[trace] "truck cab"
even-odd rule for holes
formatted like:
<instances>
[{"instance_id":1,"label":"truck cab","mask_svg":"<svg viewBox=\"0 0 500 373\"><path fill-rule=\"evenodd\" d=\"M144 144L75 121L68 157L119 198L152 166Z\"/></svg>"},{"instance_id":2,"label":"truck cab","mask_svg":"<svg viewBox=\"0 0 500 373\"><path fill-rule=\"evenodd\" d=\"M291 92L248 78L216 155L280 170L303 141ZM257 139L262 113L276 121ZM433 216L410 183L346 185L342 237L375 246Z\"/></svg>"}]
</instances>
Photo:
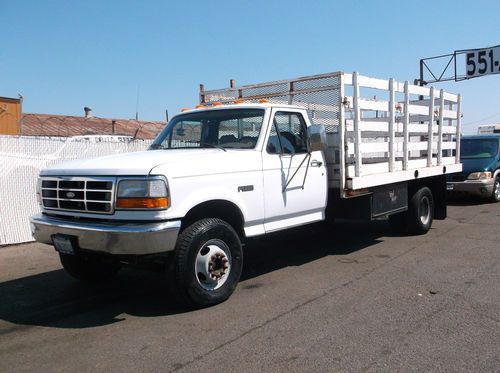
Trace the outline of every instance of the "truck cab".
<instances>
[{"instance_id":1,"label":"truck cab","mask_svg":"<svg viewBox=\"0 0 500 373\"><path fill-rule=\"evenodd\" d=\"M462 174L450 175L447 189L454 194L465 194L488 198L494 202L500 202L500 134L484 134L480 135L463 136L461 140L461 162L463 166Z\"/></svg>"}]
</instances>

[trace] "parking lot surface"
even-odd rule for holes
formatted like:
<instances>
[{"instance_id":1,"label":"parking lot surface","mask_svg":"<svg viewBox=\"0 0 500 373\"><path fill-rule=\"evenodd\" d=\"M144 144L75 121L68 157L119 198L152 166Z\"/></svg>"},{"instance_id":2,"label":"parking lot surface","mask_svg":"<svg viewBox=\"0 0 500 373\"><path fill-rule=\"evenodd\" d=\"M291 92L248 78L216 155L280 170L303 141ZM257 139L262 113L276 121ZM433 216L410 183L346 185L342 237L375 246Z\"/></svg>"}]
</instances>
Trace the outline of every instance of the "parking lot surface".
<instances>
[{"instance_id":1,"label":"parking lot surface","mask_svg":"<svg viewBox=\"0 0 500 373\"><path fill-rule=\"evenodd\" d=\"M0 371L81 371L298 371L500 371L500 205L468 201L450 205L448 220L434 222L433 229L425 236L407 237L392 235L385 220L369 223L338 222L328 229L315 225L250 241L246 246L243 277L236 291L228 301L215 307L193 311L176 304L170 297L165 275L126 268L113 281L89 287L76 282L63 271L52 247L35 243L0 248Z\"/></svg>"}]
</instances>

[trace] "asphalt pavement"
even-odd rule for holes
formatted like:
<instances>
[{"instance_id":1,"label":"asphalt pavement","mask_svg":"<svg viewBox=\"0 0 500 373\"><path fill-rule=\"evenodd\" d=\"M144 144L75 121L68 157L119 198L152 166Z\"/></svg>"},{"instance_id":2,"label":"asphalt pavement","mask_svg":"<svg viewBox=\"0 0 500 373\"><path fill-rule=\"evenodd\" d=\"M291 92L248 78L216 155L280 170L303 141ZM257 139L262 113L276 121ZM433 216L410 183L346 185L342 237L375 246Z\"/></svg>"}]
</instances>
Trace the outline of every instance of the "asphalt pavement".
<instances>
[{"instance_id":1,"label":"asphalt pavement","mask_svg":"<svg viewBox=\"0 0 500 373\"><path fill-rule=\"evenodd\" d=\"M289 372L376 371L473 371L500 372L500 205L471 200L450 205L448 219L434 222L433 228L427 235L411 237L392 235L385 221L366 223L339 221L329 228L313 225L249 241L246 246L243 278L233 296L224 303L208 309L190 310L179 305L171 298L164 274L127 269L107 283L89 286L78 283L63 272L53 247L35 243L0 248L0 372L48 372L145 371L149 372L232 371L236 372L285 371Z\"/></svg>"}]
</instances>

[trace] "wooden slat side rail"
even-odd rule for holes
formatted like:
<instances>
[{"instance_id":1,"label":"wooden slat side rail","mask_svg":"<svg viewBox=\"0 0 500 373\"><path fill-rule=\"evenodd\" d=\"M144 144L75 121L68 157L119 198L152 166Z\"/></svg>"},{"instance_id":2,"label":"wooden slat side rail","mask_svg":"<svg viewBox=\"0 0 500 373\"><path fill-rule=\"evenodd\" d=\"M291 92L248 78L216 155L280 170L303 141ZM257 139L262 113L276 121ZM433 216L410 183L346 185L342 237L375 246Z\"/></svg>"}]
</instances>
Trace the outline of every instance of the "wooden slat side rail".
<instances>
[{"instance_id":1,"label":"wooden slat side rail","mask_svg":"<svg viewBox=\"0 0 500 373\"><path fill-rule=\"evenodd\" d=\"M362 120L360 123L360 128L361 132L380 132L387 133L389 130L389 126L388 122L375 122ZM410 123L408 126L408 132L414 134L428 134L428 124L414 124ZM456 126L450 126L446 125L441 127L444 134L456 134ZM348 132L347 136L349 137L354 130L353 121L349 120L348 119L346 129ZM395 123L395 133L404 133L404 123ZM439 125L433 125L433 132L438 132L439 128Z\"/></svg>"}]
</instances>

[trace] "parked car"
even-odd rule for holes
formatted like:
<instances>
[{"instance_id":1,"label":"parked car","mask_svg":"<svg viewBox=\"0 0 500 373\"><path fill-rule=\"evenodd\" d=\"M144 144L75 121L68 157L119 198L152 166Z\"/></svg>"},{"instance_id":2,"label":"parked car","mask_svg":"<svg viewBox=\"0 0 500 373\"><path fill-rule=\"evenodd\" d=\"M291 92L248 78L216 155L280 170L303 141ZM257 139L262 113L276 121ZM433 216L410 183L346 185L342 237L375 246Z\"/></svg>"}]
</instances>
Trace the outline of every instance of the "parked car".
<instances>
[{"instance_id":1,"label":"parked car","mask_svg":"<svg viewBox=\"0 0 500 373\"><path fill-rule=\"evenodd\" d=\"M500 134L491 134L489 135L482 135L466 136L462 137L460 147L461 151L460 160L463 165L463 169L462 173L450 175L447 189L454 194L464 194L475 195L488 198L495 202L500 201Z\"/></svg>"}]
</instances>

